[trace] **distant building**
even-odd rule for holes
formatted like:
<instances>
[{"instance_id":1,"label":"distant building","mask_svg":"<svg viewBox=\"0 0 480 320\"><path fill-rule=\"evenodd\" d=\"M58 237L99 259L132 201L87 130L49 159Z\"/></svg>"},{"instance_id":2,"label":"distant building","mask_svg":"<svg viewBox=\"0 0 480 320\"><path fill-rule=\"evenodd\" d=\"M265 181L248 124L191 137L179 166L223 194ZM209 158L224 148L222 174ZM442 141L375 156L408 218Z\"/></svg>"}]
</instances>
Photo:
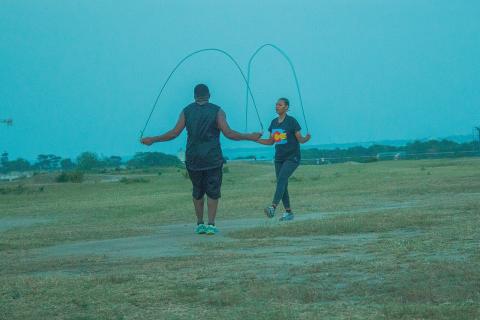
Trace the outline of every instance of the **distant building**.
<instances>
[{"instance_id":1,"label":"distant building","mask_svg":"<svg viewBox=\"0 0 480 320\"><path fill-rule=\"evenodd\" d=\"M7 174L0 175L0 181L13 181L22 179L29 178L33 176L33 173L29 172L11 172Z\"/></svg>"},{"instance_id":2,"label":"distant building","mask_svg":"<svg viewBox=\"0 0 480 320\"><path fill-rule=\"evenodd\" d=\"M376 156L377 160L398 160L403 159L406 157L406 153L402 151L400 152L394 151L396 152L386 152L378 153Z\"/></svg>"}]
</instances>

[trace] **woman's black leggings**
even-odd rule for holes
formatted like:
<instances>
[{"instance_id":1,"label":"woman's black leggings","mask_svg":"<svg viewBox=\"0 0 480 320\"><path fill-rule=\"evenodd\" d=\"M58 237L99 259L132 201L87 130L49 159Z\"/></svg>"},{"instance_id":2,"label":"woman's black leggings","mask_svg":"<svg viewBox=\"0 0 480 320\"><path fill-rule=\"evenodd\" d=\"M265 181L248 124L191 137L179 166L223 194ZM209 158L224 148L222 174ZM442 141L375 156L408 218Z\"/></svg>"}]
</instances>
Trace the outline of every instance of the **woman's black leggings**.
<instances>
[{"instance_id":1,"label":"woman's black leggings","mask_svg":"<svg viewBox=\"0 0 480 320\"><path fill-rule=\"evenodd\" d=\"M282 200L283 204L286 209L290 209L290 202L288 190L288 179L293 173L299 165L299 161L296 161L293 159L282 161L275 161L275 169L277 180L276 191L273 199L272 204L277 205L279 204L280 200Z\"/></svg>"}]
</instances>

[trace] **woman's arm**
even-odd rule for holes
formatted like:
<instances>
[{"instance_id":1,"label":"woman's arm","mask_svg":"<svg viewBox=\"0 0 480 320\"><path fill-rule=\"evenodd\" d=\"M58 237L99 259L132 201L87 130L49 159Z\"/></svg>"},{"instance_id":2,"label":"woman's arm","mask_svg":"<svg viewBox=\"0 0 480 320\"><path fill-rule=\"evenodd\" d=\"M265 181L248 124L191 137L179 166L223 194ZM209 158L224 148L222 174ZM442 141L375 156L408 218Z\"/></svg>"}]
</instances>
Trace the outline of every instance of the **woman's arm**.
<instances>
[{"instance_id":1,"label":"woman's arm","mask_svg":"<svg viewBox=\"0 0 480 320\"><path fill-rule=\"evenodd\" d=\"M185 127L185 117L183 111L182 111L176 124L174 128L161 135L157 136L142 138L141 143L149 146L157 142L162 142L172 140L179 136Z\"/></svg>"},{"instance_id":2,"label":"woman's arm","mask_svg":"<svg viewBox=\"0 0 480 320\"><path fill-rule=\"evenodd\" d=\"M300 131L296 131L295 134L295 136L297 140L300 144L303 144L309 141L311 137L311 136L308 132L305 137L302 136Z\"/></svg>"},{"instance_id":3,"label":"woman's arm","mask_svg":"<svg viewBox=\"0 0 480 320\"><path fill-rule=\"evenodd\" d=\"M274 140L272 135L270 133L270 137L267 139L258 139L256 142L263 145L272 145L274 144Z\"/></svg>"}]
</instances>

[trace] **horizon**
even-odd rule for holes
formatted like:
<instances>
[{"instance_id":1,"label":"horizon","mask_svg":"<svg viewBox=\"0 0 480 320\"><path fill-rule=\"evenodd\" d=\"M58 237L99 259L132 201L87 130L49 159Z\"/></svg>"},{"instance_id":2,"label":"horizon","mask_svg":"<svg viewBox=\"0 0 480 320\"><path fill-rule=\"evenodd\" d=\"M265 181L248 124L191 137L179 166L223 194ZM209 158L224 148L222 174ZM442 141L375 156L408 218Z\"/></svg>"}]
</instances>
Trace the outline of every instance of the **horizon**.
<instances>
[{"instance_id":1,"label":"horizon","mask_svg":"<svg viewBox=\"0 0 480 320\"><path fill-rule=\"evenodd\" d=\"M447 140L459 143L479 142L480 137L464 134L466 135L457 135L441 137L429 137L414 139L404 139L369 141L345 142L341 143L315 144L300 145L301 150L312 149L318 149L322 147L326 150L334 149L335 148L346 149L357 146L368 147L377 144L387 146L405 146L409 143L416 141L424 142L434 140L440 141L443 140ZM136 151L131 154L107 154L103 152L99 152L90 150L84 150L72 155L65 155L48 152L36 154L30 157L18 156L12 156L6 149L1 152L8 152L10 160L20 159L18 158L24 159L32 163L37 160L38 155L55 154L53 155L59 156L63 159L70 159L75 161L78 156L84 152L90 152L94 153L101 158L112 156L120 156L124 162L125 161L132 158L136 153L143 152L160 152L169 155L177 156L179 151L184 150L185 145L173 152L165 152L157 150L148 150ZM246 156L255 155L260 157L258 152L253 154L248 154L255 151L263 150L262 155L267 154L274 155L274 147L264 146L256 144L252 146L224 147L222 143L222 152L231 154L236 152L241 156ZM236 160L234 158L229 160Z\"/></svg>"}]
</instances>

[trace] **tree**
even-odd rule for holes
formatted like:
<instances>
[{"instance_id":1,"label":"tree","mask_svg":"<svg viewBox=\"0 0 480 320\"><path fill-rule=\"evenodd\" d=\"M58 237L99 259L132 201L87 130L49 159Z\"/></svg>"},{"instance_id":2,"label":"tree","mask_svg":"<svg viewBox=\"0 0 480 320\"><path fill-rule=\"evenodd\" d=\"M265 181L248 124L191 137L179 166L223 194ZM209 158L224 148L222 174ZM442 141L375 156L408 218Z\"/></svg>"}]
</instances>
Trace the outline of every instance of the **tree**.
<instances>
[{"instance_id":1,"label":"tree","mask_svg":"<svg viewBox=\"0 0 480 320\"><path fill-rule=\"evenodd\" d=\"M77 165L78 169L83 170L90 170L96 168L101 167L101 163L98 159L98 157L95 153L89 152L84 152L78 156L77 159Z\"/></svg>"},{"instance_id":2,"label":"tree","mask_svg":"<svg viewBox=\"0 0 480 320\"><path fill-rule=\"evenodd\" d=\"M16 159L18 160L10 161L3 159L2 164L0 168L0 172L5 173L13 171L27 171L31 169L31 165L30 164L27 160L20 158Z\"/></svg>"},{"instance_id":3,"label":"tree","mask_svg":"<svg viewBox=\"0 0 480 320\"><path fill-rule=\"evenodd\" d=\"M66 159L62 159L60 162L60 166L62 170L71 170L75 168L75 164L73 163L71 159L67 158Z\"/></svg>"},{"instance_id":4,"label":"tree","mask_svg":"<svg viewBox=\"0 0 480 320\"><path fill-rule=\"evenodd\" d=\"M47 169L48 167L48 156L43 154L41 154L37 156L37 160L36 167L38 167L40 169Z\"/></svg>"},{"instance_id":5,"label":"tree","mask_svg":"<svg viewBox=\"0 0 480 320\"><path fill-rule=\"evenodd\" d=\"M53 154L41 154L37 156L37 163L34 165L38 168L44 170L49 170L56 169L59 167L59 163L61 159L61 157Z\"/></svg>"},{"instance_id":6,"label":"tree","mask_svg":"<svg viewBox=\"0 0 480 320\"><path fill-rule=\"evenodd\" d=\"M119 156L111 156L109 157L104 159L104 162L105 166L110 167L119 167L122 163L122 158Z\"/></svg>"},{"instance_id":7,"label":"tree","mask_svg":"<svg viewBox=\"0 0 480 320\"><path fill-rule=\"evenodd\" d=\"M6 165L9 161L8 154L7 152L3 152L0 157L0 163L2 166L6 166Z\"/></svg>"},{"instance_id":8,"label":"tree","mask_svg":"<svg viewBox=\"0 0 480 320\"><path fill-rule=\"evenodd\" d=\"M3 173L8 171L8 163L9 161L8 154L7 152L3 152L0 156L0 172Z\"/></svg>"},{"instance_id":9,"label":"tree","mask_svg":"<svg viewBox=\"0 0 480 320\"><path fill-rule=\"evenodd\" d=\"M57 169L62 158L59 156L54 155L52 154L47 155L49 156L50 164L49 162L50 168L51 169Z\"/></svg>"},{"instance_id":10,"label":"tree","mask_svg":"<svg viewBox=\"0 0 480 320\"><path fill-rule=\"evenodd\" d=\"M417 155L416 158L428 158L433 156L437 157L444 153L441 157L455 157L465 155L464 151L468 151L474 149L474 142L464 143L456 143L455 141L445 140L432 140L421 142L423 141L416 140L404 146L391 146L374 144L367 148L359 146L351 147L347 149L322 150L316 149L305 149L301 151L303 159L314 159L325 158L334 159L335 162L339 162L351 160L362 162L366 159L370 161L368 157L372 157L382 153L399 153L412 155L413 154ZM434 153L434 155L429 155L429 153Z\"/></svg>"},{"instance_id":11,"label":"tree","mask_svg":"<svg viewBox=\"0 0 480 320\"><path fill-rule=\"evenodd\" d=\"M175 166L182 165L181 161L175 156L162 153L158 152L139 152L130 160L129 160L127 164L132 167L139 167L160 166Z\"/></svg>"},{"instance_id":12,"label":"tree","mask_svg":"<svg viewBox=\"0 0 480 320\"><path fill-rule=\"evenodd\" d=\"M27 171L31 169L31 165L30 164L27 160L20 158L16 159L18 160L10 161L8 164L8 171Z\"/></svg>"}]
</instances>

